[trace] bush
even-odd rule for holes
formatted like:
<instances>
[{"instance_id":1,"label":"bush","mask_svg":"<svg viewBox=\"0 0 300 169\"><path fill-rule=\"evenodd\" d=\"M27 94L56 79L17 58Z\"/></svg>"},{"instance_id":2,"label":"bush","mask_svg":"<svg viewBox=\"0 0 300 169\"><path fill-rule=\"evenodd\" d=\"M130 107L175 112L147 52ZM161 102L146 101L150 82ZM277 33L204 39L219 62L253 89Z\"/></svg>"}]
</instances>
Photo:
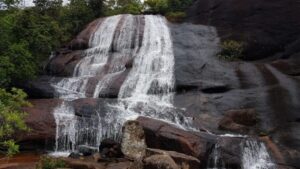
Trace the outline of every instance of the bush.
<instances>
[{"instance_id":1,"label":"bush","mask_svg":"<svg viewBox=\"0 0 300 169\"><path fill-rule=\"evenodd\" d=\"M9 157L19 152L19 147L12 138L13 138L12 135L17 131L28 131L28 129L24 121L24 119L26 115L26 113L21 110L21 107L26 106L30 106L29 102L25 101L25 98L28 96L22 90L14 88L9 92L8 92L4 89L0 89L0 149L2 150L6 150L5 154L6 153Z\"/></svg>"},{"instance_id":2,"label":"bush","mask_svg":"<svg viewBox=\"0 0 300 169\"><path fill-rule=\"evenodd\" d=\"M178 12L183 12L192 4L193 0L147 0L145 1L146 11L147 13L151 13L160 14L164 15L168 13L174 13L173 15L177 13ZM179 15L179 14L180 13L176 14ZM181 14L182 16L182 13Z\"/></svg>"},{"instance_id":3,"label":"bush","mask_svg":"<svg viewBox=\"0 0 300 169\"><path fill-rule=\"evenodd\" d=\"M40 160L36 167L36 169L51 169L64 168L66 167L66 163L62 160L60 159L55 159L50 157L44 156L40 158Z\"/></svg>"},{"instance_id":4,"label":"bush","mask_svg":"<svg viewBox=\"0 0 300 169\"><path fill-rule=\"evenodd\" d=\"M181 22L185 19L186 15L186 13L184 12L170 12L166 14L166 17L169 21L174 22Z\"/></svg>"},{"instance_id":5,"label":"bush","mask_svg":"<svg viewBox=\"0 0 300 169\"><path fill-rule=\"evenodd\" d=\"M243 58L244 46L244 44L240 42L232 40L228 40L223 42L222 43L221 45L222 51L217 55L221 58L227 60L238 60Z\"/></svg>"}]
</instances>

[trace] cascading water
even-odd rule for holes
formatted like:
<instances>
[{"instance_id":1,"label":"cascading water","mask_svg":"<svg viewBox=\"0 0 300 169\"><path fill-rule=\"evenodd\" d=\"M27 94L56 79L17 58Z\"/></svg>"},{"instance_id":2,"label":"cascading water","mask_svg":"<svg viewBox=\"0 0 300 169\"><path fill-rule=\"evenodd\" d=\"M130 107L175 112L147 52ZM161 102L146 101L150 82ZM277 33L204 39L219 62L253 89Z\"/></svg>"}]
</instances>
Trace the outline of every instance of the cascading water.
<instances>
[{"instance_id":1,"label":"cascading water","mask_svg":"<svg viewBox=\"0 0 300 169\"><path fill-rule=\"evenodd\" d=\"M242 168L245 169L274 169L277 167L276 166L272 161L270 156L265 145L263 143L253 139L245 139L243 143L241 145L243 151L242 154L242 164L243 164Z\"/></svg>"},{"instance_id":2,"label":"cascading water","mask_svg":"<svg viewBox=\"0 0 300 169\"><path fill-rule=\"evenodd\" d=\"M242 169L276 169L276 166L272 160L270 156L264 143L257 140L258 139L243 136L241 137L237 135L233 138L241 139L241 142L239 146L240 151L239 154L241 154L240 160ZM223 169L230 168L223 157L224 157L223 153L227 154L226 151L226 147L223 151L224 147L220 146L219 139L216 144L214 146L208 158L207 165L207 169ZM228 136L220 136L220 140ZM231 134L229 137L233 137Z\"/></svg>"},{"instance_id":3,"label":"cascading water","mask_svg":"<svg viewBox=\"0 0 300 169\"><path fill-rule=\"evenodd\" d=\"M109 17L99 24L96 31L91 35L89 43L90 48L85 51L85 57L76 65L72 78L64 78L59 82L53 84L59 97L66 100L63 104L57 107L54 112L57 125L56 147L56 151L74 151L78 145L84 144L89 146L98 147L102 139L107 137L117 139L120 133L121 128L124 122L129 119L134 119L140 115L161 119L181 126L189 124L189 119L182 116L178 110L172 106L173 92L175 80L174 77L174 58L171 37L166 19L160 16L147 15L145 16L120 15ZM89 117L83 117L75 115L74 109L70 108L69 101L81 98L89 97L87 93L90 78L97 79L93 94L90 97L96 98L104 91L108 88L110 83L113 79L127 70L126 63L133 60L133 65L126 79L123 83L120 89L117 103L111 104L107 104L109 111L103 116L100 110Z\"/></svg>"}]
</instances>

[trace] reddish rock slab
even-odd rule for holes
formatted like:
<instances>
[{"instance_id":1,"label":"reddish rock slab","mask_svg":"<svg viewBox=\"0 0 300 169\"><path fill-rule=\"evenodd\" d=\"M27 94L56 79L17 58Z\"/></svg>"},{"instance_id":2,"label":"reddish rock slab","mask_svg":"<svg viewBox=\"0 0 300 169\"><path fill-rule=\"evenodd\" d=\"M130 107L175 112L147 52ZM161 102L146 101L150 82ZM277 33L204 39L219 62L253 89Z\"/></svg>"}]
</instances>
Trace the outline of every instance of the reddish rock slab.
<instances>
[{"instance_id":1,"label":"reddish rock slab","mask_svg":"<svg viewBox=\"0 0 300 169\"><path fill-rule=\"evenodd\" d=\"M145 117L140 117L137 119L143 127L145 131L146 141L147 146L151 148L161 149L166 150L174 151L182 153L193 156L197 158L201 161L206 159L207 153L212 146L215 142L216 137L206 133L185 131L165 122Z\"/></svg>"},{"instance_id":2,"label":"reddish rock slab","mask_svg":"<svg viewBox=\"0 0 300 169\"><path fill-rule=\"evenodd\" d=\"M20 137L18 139L23 142L27 142L28 141L33 142L37 141L38 142L43 140L45 141L50 140L50 141L54 139L55 137L56 125L53 113L54 108L62 103L62 100L58 99L40 99L38 100L30 100L32 107L27 107L23 108L24 111L28 113L28 115L26 119L26 123L30 130L28 133L24 134Z\"/></svg>"}]
</instances>

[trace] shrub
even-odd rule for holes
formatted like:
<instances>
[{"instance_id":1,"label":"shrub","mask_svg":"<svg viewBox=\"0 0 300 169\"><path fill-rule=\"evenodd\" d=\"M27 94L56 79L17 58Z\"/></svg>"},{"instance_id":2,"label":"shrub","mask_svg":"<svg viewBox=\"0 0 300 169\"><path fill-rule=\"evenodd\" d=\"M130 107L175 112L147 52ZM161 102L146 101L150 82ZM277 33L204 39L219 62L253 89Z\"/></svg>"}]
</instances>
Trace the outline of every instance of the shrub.
<instances>
[{"instance_id":1,"label":"shrub","mask_svg":"<svg viewBox=\"0 0 300 169\"><path fill-rule=\"evenodd\" d=\"M240 42L232 40L227 40L223 42L222 43L221 45L222 51L217 55L221 58L227 60L235 60L242 59L243 57L244 48L244 44Z\"/></svg>"},{"instance_id":2,"label":"shrub","mask_svg":"<svg viewBox=\"0 0 300 169\"><path fill-rule=\"evenodd\" d=\"M51 169L64 168L66 167L66 163L62 160L61 159L57 159L45 156L42 156L40 160L36 167L36 169Z\"/></svg>"},{"instance_id":3,"label":"shrub","mask_svg":"<svg viewBox=\"0 0 300 169\"><path fill-rule=\"evenodd\" d=\"M182 22L186 16L186 13L184 12L170 12L166 14L166 17L169 21L174 22Z\"/></svg>"},{"instance_id":4,"label":"shrub","mask_svg":"<svg viewBox=\"0 0 300 169\"><path fill-rule=\"evenodd\" d=\"M0 89L0 149L2 150L6 150L6 152L5 152L7 156L11 156L19 152L19 147L12 138L13 134L17 131L28 131L28 129L24 121L24 119L26 115L26 113L21 110L21 107L31 105L24 99L28 96L23 91L19 89L13 88L11 92L8 92L4 89Z\"/></svg>"}]
</instances>

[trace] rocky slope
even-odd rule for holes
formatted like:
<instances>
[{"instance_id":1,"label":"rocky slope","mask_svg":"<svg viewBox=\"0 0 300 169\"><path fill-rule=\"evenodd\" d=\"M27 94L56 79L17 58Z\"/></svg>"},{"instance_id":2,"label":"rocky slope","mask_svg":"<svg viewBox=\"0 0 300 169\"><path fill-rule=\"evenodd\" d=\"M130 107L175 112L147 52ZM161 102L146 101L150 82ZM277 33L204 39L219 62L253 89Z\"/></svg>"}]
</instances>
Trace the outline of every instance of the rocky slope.
<instances>
[{"instance_id":1,"label":"rocky slope","mask_svg":"<svg viewBox=\"0 0 300 169\"><path fill-rule=\"evenodd\" d=\"M224 137L212 134L238 134L249 135L262 140L280 168L299 168L300 146L300 116L299 112L300 108L300 60L298 44L299 26L298 8L300 3L296 1L280 1L272 2L266 1L252 2L248 1L238 2L234 0L222 1L215 0L211 1L198 0L189 11L189 19L192 23L173 24L169 23L174 48L175 64L176 92L174 99L174 104L185 116L192 117L196 128L200 129L200 132L187 132L165 123L151 119L143 118L138 119L145 131L147 147L179 152L199 158L202 168L208 165L209 155L216 144L220 145L223 158L228 166L235 168L241 168L240 146L234 146L242 144L242 138ZM64 77L71 76L75 66L83 56L82 51L86 49L89 37L96 28L97 23L101 23L103 18L93 22L68 45L64 48L57 51L57 55L50 59L46 69L47 75L29 83L24 87L31 97L34 107L25 109L29 114L27 122L33 131L20 139L29 150L33 142L43 146L53 144L55 137L55 121L53 117L53 109L63 101L55 99L56 94L52 84ZM101 107L101 114L107 113L106 103L116 103L120 88L132 67L132 60L123 60L126 70L109 81L108 88L97 98L89 98L69 101L75 108L75 113L77 117L90 116ZM229 62L219 59L216 55L220 49L219 44L221 39L235 39L247 42L248 46L246 52L248 59L267 58L273 58L269 61L243 62ZM88 81L91 94L94 89L96 80L92 78ZM112 62L108 62L105 68L109 69Z\"/></svg>"}]
</instances>

